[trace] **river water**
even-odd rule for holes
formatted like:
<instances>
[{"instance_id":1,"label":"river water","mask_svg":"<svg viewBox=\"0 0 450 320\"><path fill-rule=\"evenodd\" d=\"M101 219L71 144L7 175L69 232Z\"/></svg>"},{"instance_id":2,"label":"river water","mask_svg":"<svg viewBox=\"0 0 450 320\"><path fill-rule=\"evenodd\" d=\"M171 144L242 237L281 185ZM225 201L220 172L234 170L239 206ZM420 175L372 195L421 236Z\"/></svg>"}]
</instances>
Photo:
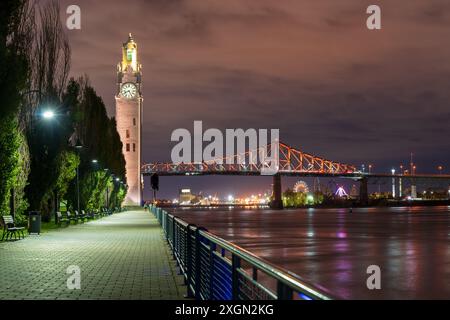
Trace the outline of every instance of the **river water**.
<instances>
[{"instance_id":1,"label":"river water","mask_svg":"<svg viewBox=\"0 0 450 320\"><path fill-rule=\"evenodd\" d=\"M434 207L368 208L353 209L352 213L347 209L289 209L281 211L258 209L251 210L235 209L171 209L170 211L184 220L206 228L211 232L248 250L265 259L297 274L304 280L325 288L335 296L344 299L450 299L450 206ZM378 265L381 270L381 290L368 290L366 283L368 277L367 268L371 265Z\"/></svg>"}]
</instances>

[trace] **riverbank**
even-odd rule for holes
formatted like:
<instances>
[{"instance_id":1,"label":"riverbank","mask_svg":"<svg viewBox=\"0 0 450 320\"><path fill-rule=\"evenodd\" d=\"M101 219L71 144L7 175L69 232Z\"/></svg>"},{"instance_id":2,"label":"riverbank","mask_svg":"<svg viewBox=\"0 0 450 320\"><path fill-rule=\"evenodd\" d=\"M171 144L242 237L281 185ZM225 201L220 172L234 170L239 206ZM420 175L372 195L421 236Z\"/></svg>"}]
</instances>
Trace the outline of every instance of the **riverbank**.
<instances>
[{"instance_id":1,"label":"riverbank","mask_svg":"<svg viewBox=\"0 0 450 320\"><path fill-rule=\"evenodd\" d=\"M353 200L341 200L312 206L284 207L287 209L303 209L314 208L318 209L361 208L375 207L379 208L386 207L422 207L445 206L450 206L450 199L444 200L404 200L382 199L377 200L370 200L368 205L364 206ZM269 205L254 205L232 204L197 205L189 205L167 204L162 203L157 206L165 208L175 208L196 209L194 208L205 209L209 208L216 209L225 208L248 209L270 209Z\"/></svg>"}]
</instances>

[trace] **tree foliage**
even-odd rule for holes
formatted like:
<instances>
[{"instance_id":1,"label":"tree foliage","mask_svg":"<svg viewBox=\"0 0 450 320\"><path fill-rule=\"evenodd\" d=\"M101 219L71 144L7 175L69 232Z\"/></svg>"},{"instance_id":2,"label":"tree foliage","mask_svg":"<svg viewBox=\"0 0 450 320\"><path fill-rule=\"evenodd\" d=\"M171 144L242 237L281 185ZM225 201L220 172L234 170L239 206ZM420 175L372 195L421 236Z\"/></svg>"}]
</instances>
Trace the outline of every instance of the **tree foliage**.
<instances>
[{"instance_id":1,"label":"tree foliage","mask_svg":"<svg viewBox=\"0 0 450 320\"><path fill-rule=\"evenodd\" d=\"M0 8L0 109L0 214L9 213L10 195L12 188L15 192L14 204L20 221L20 213L28 209L40 211L46 219L55 209L55 197L61 198L66 195L74 203L76 168L80 167L84 208L96 209L105 204L106 190L110 199L110 205L119 206L126 192L124 185L115 182L110 174L113 172L124 181L125 174L125 162L122 152L122 147L114 119L108 118L103 102L84 78L79 81L72 80L68 83L70 64L70 47L60 17L60 8L57 0L42 2L31 0L1 0ZM48 107L56 114L56 118L51 121L44 120L41 115ZM81 153L77 152L73 145L80 139L85 145ZM91 161L95 157L103 166L93 167ZM110 171L103 171L107 167Z\"/></svg>"},{"instance_id":2,"label":"tree foliage","mask_svg":"<svg viewBox=\"0 0 450 320\"><path fill-rule=\"evenodd\" d=\"M86 76L76 81L72 78L69 82L69 87L79 87L78 101L74 110L74 119L77 136L83 146L79 153L81 161L79 171L80 201L81 209L90 210L96 210L107 205L107 198L110 207L120 206L126 192L125 183L125 160L122 151L122 144L116 126L115 118L110 119L107 114L105 106L101 98L96 93ZM71 208L77 208L78 195L75 184L72 184L68 198ZM117 182L116 178L120 179L124 184ZM96 163L91 162L95 159Z\"/></svg>"},{"instance_id":3,"label":"tree foliage","mask_svg":"<svg viewBox=\"0 0 450 320\"><path fill-rule=\"evenodd\" d=\"M18 126L18 116L23 102L21 92L25 89L29 71L27 56L29 31L27 27L29 2L25 0L1 0L0 5L0 95L1 102L0 109L0 214L9 213L10 192L11 188L19 188L16 192L19 196L15 202L21 212L27 206L23 200L24 175L27 171L27 149L23 135Z\"/></svg>"},{"instance_id":4,"label":"tree foliage","mask_svg":"<svg viewBox=\"0 0 450 320\"><path fill-rule=\"evenodd\" d=\"M324 195L320 192L309 193L301 192L295 192L291 189L287 189L283 194L283 205L286 207L301 207L313 205L322 204L324 200Z\"/></svg>"}]
</instances>

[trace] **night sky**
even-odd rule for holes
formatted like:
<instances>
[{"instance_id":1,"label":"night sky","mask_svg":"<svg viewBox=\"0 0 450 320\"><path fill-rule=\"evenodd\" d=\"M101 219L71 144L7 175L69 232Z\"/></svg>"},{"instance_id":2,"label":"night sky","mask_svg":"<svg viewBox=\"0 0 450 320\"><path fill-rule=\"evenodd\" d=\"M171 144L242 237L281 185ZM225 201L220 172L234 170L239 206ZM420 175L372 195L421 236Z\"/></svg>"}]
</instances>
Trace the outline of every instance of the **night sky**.
<instances>
[{"instance_id":1,"label":"night sky","mask_svg":"<svg viewBox=\"0 0 450 320\"><path fill-rule=\"evenodd\" d=\"M419 173L437 173L436 165L443 165L446 172L450 169L449 127L450 117L450 2L446 0L408 0L398 1L326 0L314 1L260 0L256 1L234 0L109 0L105 1L79 0L61 0L61 10L65 19L65 8L71 4L80 5L82 12L82 30L67 31L72 48L72 76L88 74L93 85L106 103L109 113L113 117L117 64L121 58L121 47L130 31L138 44L139 58L143 66L144 101L143 157L145 162L170 160L170 134L176 128L187 128L192 132L193 120L203 120L204 128L280 128L280 140L305 151L331 159L357 165L372 163L376 172L388 172L393 166L408 165L410 152L414 152ZM270 188L270 178L197 177L193 178L161 178L161 197L175 197L180 187L190 187L197 192L227 194L262 192ZM366 8L371 4L379 4L382 10L382 31L369 31L366 26ZM296 181L286 179L284 185L288 187Z\"/></svg>"}]
</instances>

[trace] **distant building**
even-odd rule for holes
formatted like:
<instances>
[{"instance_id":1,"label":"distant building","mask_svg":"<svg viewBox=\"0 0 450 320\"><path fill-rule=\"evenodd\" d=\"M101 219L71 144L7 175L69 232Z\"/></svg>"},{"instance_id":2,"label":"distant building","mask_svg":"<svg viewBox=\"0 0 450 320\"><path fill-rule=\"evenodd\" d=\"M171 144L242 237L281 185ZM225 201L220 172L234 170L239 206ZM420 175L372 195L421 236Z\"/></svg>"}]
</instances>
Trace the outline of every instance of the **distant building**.
<instances>
[{"instance_id":1,"label":"distant building","mask_svg":"<svg viewBox=\"0 0 450 320\"><path fill-rule=\"evenodd\" d=\"M179 204L191 204L191 201L197 198L196 195L192 194L191 189L185 188L181 189L180 188L179 199Z\"/></svg>"}]
</instances>

